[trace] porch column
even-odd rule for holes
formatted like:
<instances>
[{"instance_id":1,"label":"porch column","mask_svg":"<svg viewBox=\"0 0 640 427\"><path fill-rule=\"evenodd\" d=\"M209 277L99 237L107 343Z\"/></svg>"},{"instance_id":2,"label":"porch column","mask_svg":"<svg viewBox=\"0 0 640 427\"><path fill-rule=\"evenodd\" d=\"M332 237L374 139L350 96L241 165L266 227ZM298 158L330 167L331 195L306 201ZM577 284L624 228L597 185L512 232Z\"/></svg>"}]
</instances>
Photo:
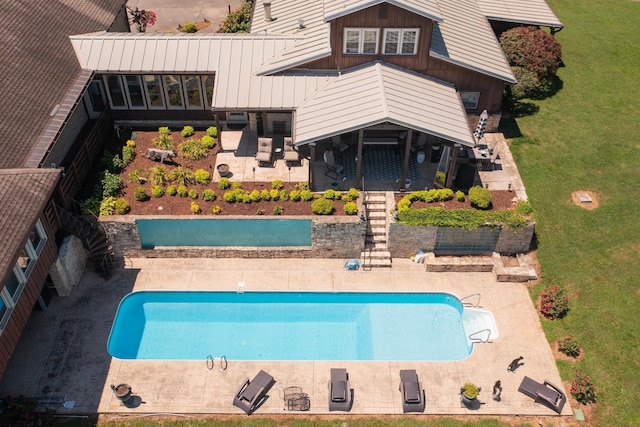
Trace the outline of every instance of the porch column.
<instances>
[{"instance_id":1,"label":"porch column","mask_svg":"<svg viewBox=\"0 0 640 427\"><path fill-rule=\"evenodd\" d=\"M447 175L446 183L445 184L445 188L452 188L452 182L455 171L456 164L459 150L459 147L456 147L457 144L453 144L452 148L452 152L450 165L449 168L449 172Z\"/></svg>"},{"instance_id":2,"label":"porch column","mask_svg":"<svg viewBox=\"0 0 640 427\"><path fill-rule=\"evenodd\" d=\"M267 137L269 136L268 123L268 118L267 113L268 112L264 111L262 112L261 113L262 119L263 133L262 137Z\"/></svg>"},{"instance_id":3,"label":"porch column","mask_svg":"<svg viewBox=\"0 0 640 427\"><path fill-rule=\"evenodd\" d=\"M309 186L311 191L315 191L315 170L316 148L316 142L312 142L308 144L310 149L309 170Z\"/></svg>"},{"instance_id":4,"label":"porch column","mask_svg":"<svg viewBox=\"0 0 640 427\"><path fill-rule=\"evenodd\" d=\"M411 153L410 146L411 148L412 134L412 129L408 129L407 136L405 146L405 154L404 159L403 170L400 185L400 191L403 192L406 190L406 182L408 171L409 162Z\"/></svg>"},{"instance_id":5,"label":"porch column","mask_svg":"<svg viewBox=\"0 0 640 427\"><path fill-rule=\"evenodd\" d=\"M364 130L360 129L358 132L358 145L356 163L356 167L355 188L360 190L364 190L361 185L362 179L361 175L362 169L362 162L363 140L363 136Z\"/></svg>"},{"instance_id":6,"label":"porch column","mask_svg":"<svg viewBox=\"0 0 640 427\"><path fill-rule=\"evenodd\" d=\"M223 149L221 139L221 129L219 125L218 115L217 111L213 113L214 116L215 126L217 130L217 137L216 135L218 150L217 148L217 152L219 152L223 151Z\"/></svg>"}]
</instances>

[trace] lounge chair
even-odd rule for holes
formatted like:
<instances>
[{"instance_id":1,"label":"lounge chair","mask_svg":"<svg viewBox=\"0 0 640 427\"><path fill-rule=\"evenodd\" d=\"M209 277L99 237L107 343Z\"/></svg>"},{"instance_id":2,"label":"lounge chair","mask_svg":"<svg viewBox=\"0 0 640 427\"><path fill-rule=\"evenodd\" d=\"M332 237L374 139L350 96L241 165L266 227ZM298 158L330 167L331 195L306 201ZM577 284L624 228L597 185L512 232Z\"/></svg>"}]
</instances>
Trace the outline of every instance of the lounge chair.
<instances>
[{"instance_id":1,"label":"lounge chair","mask_svg":"<svg viewBox=\"0 0 640 427\"><path fill-rule=\"evenodd\" d=\"M258 374L251 381L247 378L234 397L233 405L243 410L249 416L264 403L268 397L267 394L271 388L276 382L273 377L261 369Z\"/></svg>"},{"instance_id":2,"label":"lounge chair","mask_svg":"<svg viewBox=\"0 0 640 427\"><path fill-rule=\"evenodd\" d=\"M255 157L257 161L259 166L264 166L271 165L273 161L273 142L272 138L258 138L258 147L257 152Z\"/></svg>"},{"instance_id":3,"label":"lounge chair","mask_svg":"<svg viewBox=\"0 0 640 427\"><path fill-rule=\"evenodd\" d=\"M285 163L289 165L293 163L300 164L301 158L300 153L293 148L293 142L291 137L284 137L284 159Z\"/></svg>"},{"instance_id":4,"label":"lounge chair","mask_svg":"<svg viewBox=\"0 0 640 427\"><path fill-rule=\"evenodd\" d=\"M331 379L329 383L329 411L350 411L353 401L353 389L350 389L350 385L346 369L331 368Z\"/></svg>"},{"instance_id":5,"label":"lounge chair","mask_svg":"<svg viewBox=\"0 0 640 427\"><path fill-rule=\"evenodd\" d=\"M566 402L566 397L562 390L546 380L541 384L530 378L525 375L518 389L518 391L534 399L535 402L540 403L550 408L559 414L561 413L563 407Z\"/></svg>"},{"instance_id":6,"label":"lounge chair","mask_svg":"<svg viewBox=\"0 0 640 427\"><path fill-rule=\"evenodd\" d=\"M414 412L423 412L425 408L425 393L420 382L419 382L417 374L415 370L400 370L400 376L401 380L399 389L402 395L403 407L403 413Z\"/></svg>"},{"instance_id":7,"label":"lounge chair","mask_svg":"<svg viewBox=\"0 0 640 427\"><path fill-rule=\"evenodd\" d=\"M310 400L307 393L304 393L300 387L295 386L291 386L284 389L284 400L286 405L286 409L292 411L308 411L311 405Z\"/></svg>"},{"instance_id":8,"label":"lounge chair","mask_svg":"<svg viewBox=\"0 0 640 427\"><path fill-rule=\"evenodd\" d=\"M334 159L333 151L327 149L324 154L324 161L327 167L327 172L326 170L325 175L334 179L338 179L338 175L342 174L343 167L335 162L335 157ZM331 174L335 174L335 177L332 177Z\"/></svg>"},{"instance_id":9,"label":"lounge chair","mask_svg":"<svg viewBox=\"0 0 640 427\"><path fill-rule=\"evenodd\" d=\"M336 136L332 136L332 142L333 146L341 152L341 153L347 150L349 147L346 143L342 142L341 137L340 135Z\"/></svg>"}]
</instances>

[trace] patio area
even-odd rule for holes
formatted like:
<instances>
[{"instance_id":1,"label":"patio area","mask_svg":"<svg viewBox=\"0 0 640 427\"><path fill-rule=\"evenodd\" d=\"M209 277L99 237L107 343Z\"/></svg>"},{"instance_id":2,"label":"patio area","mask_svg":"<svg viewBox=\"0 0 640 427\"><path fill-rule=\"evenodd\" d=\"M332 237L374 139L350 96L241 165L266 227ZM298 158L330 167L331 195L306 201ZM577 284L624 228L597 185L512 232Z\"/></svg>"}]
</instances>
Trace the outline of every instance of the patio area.
<instances>
[{"instance_id":1,"label":"patio area","mask_svg":"<svg viewBox=\"0 0 640 427\"><path fill-rule=\"evenodd\" d=\"M402 400L398 389L401 369L415 369L426 391L426 414L538 416L559 418L552 411L516 390L525 376L563 386L552 354L525 284L497 283L492 273L430 273L424 271L424 265L412 263L407 259L395 259L392 271L344 271L342 260L330 259L127 259L126 264L107 282L88 270L70 298L55 297L48 311L33 313L0 386L0 395L22 395L41 399L60 413L79 414L93 413L122 414L245 414L232 405L233 397L245 378L253 378L262 368L277 380L264 405L253 416L289 414L283 400L284 388L298 386L311 398L311 410L302 414L328 414L328 382L331 368L346 368L355 394L351 415L402 415ZM214 368L208 369L207 358L196 361L144 361L112 359L106 350L106 342L121 297L134 290L157 289L236 291L238 282L243 282L245 293L256 290L421 292L444 291L461 297L478 292L482 295L481 306L494 313L500 336L491 343L477 344L470 357L456 362L338 361L228 361L228 368L221 372L219 355L215 355ZM483 403L477 411L461 406L459 393L461 385L469 380L483 387L479 397ZM128 383L136 400L132 407L123 406L109 386ZM492 400L491 391L496 380L501 380L503 389L500 401ZM523 364L514 372L507 372L510 362L519 355L524 357ZM561 412L564 417L573 414L568 403ZM74 401L74 408L64 408L62 401Z\"/></svg>"},{"instance_id":2,"label":"patio area","mask_svg":"<svg viewBox=\"0 0 640 427\"><path fill-rule=\"evenodd\" d=\"M275 179L293 183L309 181L311 167L315 180L317 192L330 188L345 190L356 186L355 177L355 158L357 154L357 146L351 145L343 152L334 147L331 140L323 140L318 142L315 149L316 161L310 162L309 146L300 147L302 157L300 164L286 164L283 158L284 146L284 135L270 135L273 139L273 164L268 166L259 166L255 158L258 136L253 132L246 130L225 130L221 134L223 150L217 154L216 164L228 164L232 174L231 181L240 181L269 182ZM479 170L474 166L473 185L481 185L493 190L511 190L517 193L520 199L526 199L526 192L503 133L495 133L484 136L489 145L495 145L494 151L499 151L499 156L490 170ZM402 171L401 167L403 151L396 147L364 147L363 157L366 161L363 169L365 191L398 191ZM437 161L427 158L420 164L417 160L418 150L411 154L408 174L411 184L407 191L411 191L434 188L434 179L438 165ZM334 173L326 174L327 168L323 160L323 152L327 149L333 150L336 162L345 168L336 180ZM460 157L458 164L470 164L469 157Z\"/></svg>"}]
</instances>

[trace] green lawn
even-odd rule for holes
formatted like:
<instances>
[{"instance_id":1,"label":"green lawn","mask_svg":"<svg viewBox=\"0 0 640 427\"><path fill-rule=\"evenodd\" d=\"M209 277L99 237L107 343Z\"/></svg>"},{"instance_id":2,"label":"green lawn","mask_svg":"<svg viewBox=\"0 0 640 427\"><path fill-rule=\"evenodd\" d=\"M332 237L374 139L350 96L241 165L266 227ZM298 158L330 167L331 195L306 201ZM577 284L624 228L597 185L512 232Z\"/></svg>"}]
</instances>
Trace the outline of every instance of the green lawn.
<instances>
[{"instance_id":1,"label":"green lawn","mask_svg":"<svg viewBox=\"0 0 640 427\"><path fill-rule=\"evenodd\" d=\"M550 342L561 336L574 335L585 349L585 358L578 363L558 362L563 379L571 381L575 367L590 374L597 388L598 398L593 425L640 425L640 408L634 397L640 393L640 355L640 209L640 2L603 0L549 0L550 5L566 26L556 37L563 45L564 66L558 73L564 87L554 96L534 103L539 109L535 114L517 119L517 126L523 136L513 139L511 146L537 217L538 254L542 269L541 284L531 292L536 299L544 285L559 284L570 298L570 312L563 321L543 322L544 329ZM571 193L577 190L589 190L597 193L601 205L597 210L588 211L570 204ZM514 131L515 123L505 123L505 130Z\"/></svg>"}]
</instances>

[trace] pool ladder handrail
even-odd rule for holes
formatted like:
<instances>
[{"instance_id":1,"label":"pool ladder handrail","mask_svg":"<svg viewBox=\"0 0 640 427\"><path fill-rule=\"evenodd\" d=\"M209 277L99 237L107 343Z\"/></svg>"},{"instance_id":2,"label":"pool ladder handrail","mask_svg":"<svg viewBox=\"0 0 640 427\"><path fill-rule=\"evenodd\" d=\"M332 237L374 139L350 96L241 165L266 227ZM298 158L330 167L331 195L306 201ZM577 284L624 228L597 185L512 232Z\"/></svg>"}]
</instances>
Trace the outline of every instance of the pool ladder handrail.
<instances>
[{"instance_id":1,"label":"pool ladder handrail","mask_svg":"<svg viewBox=\"0 0 640 427\"><path fill-rule=\"evenodd\" d=\"M487 328L480 330L473 333L468 336L468 337L471 342L478 343L491 343L490 339L491 337L491 329ZM483 338L474 337L474 336L482 333L487 331L487 335L486 340L481 339Z\"/></svg>"},{"instance_id":2,"label":"pool ladder handrail","mask_svg":"<svg viewBox=\"0 0 640 427\"><path fill-rule=\"evenodd\" d=\"M228 366L228 362L225 355L220 356L220 371L224 371L226 370ZM213 370L214 366L215 358L212 357L212 355L208 355L206 361L208 370Z\"/></svg>"},{"instance_id":3,"label":"pool ladder handrail","mask_svg":"<svg viewBox=\"0 0 640 427\"><path fill-rule=\"evenodd\" d=\"M460 299L460 302L464 305L462 306L477 308L482 307L480 306L481 294L479 293L475 293L466 296ZM469 302L464 302L464 300L465 300L472 297L477 297L477 300L475 305Z\"/></svg>"}]
</instances>

